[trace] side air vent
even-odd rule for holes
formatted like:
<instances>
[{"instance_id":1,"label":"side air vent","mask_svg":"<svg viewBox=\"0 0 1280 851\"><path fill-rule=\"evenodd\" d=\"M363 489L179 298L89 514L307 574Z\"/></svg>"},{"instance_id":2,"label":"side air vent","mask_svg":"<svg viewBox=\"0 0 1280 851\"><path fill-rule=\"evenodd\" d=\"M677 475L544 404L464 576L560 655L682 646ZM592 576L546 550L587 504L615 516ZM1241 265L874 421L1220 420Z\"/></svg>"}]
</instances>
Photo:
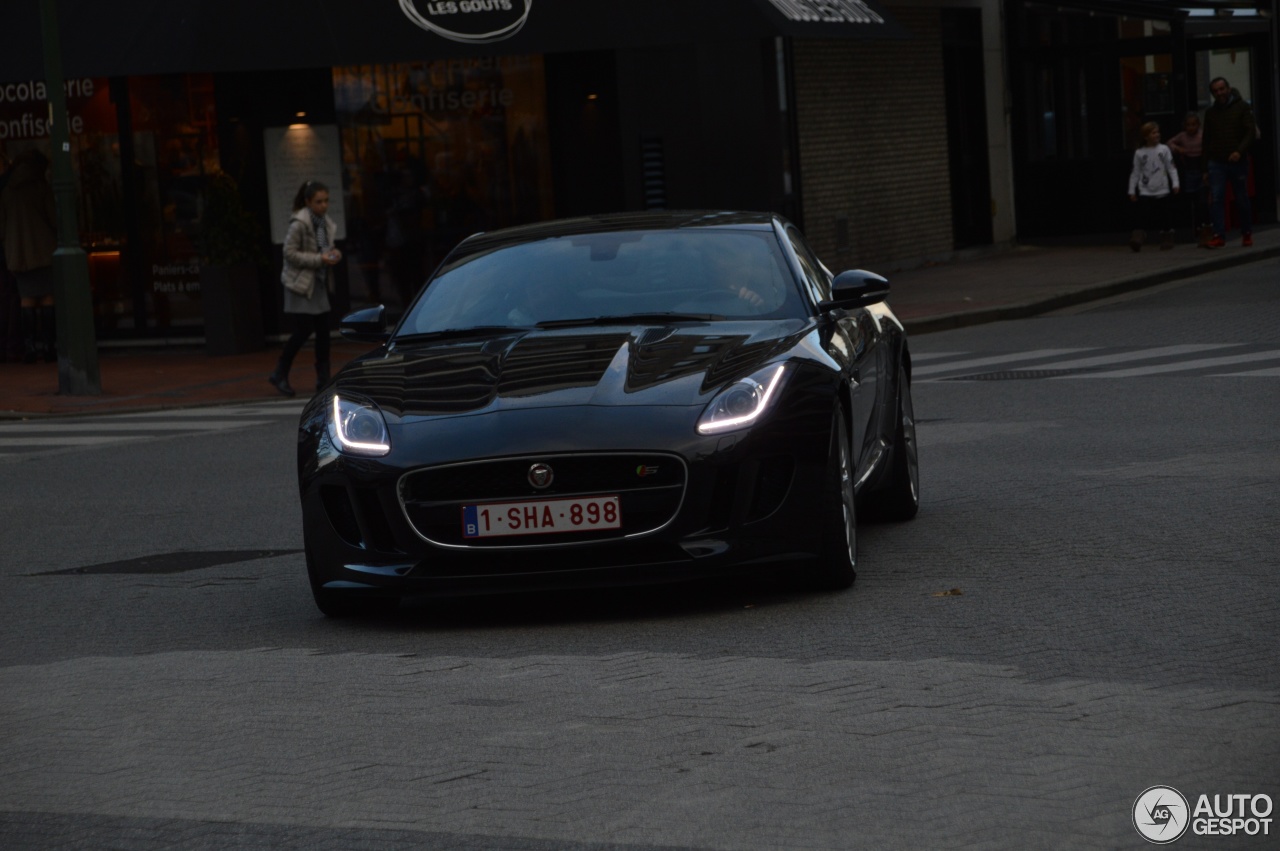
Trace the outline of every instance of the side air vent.
<instances>
[{"instance_id":1,"label":"side air vent","mask_svg":"<svg viewBox=\"0 0 1280 851\"><path fill-rule=\"evenodd\" d=\"M387 519L387 510L375 490L335 485L323 485L320 489L320 495L331 524L340 537L350 546L386 552L400 552Z\"/></svg>"},{"instance_id":2,"label":"side air vent","mask_svg":"<svg viewBox=\"0 0 1280 851\"><path fill-rule=\"evenodd\" d=\"M750 523L766 518L780 507L790 487L794 471L794 459L789 456L779 456L762 459L759 463L746 522Z\"/></svg>"},{"instance_id":3,"label":"side air vent","mask_svg":"<svg viewBox=\"0 0 1280 851\"><path fill-rule=\"evenodd\" d=\"M345 487L334 485L323 485L320 489L321 498L332 526L346 544L355 547L360 547L363 541L355 511Z\"/></svg>"}]
</instances>

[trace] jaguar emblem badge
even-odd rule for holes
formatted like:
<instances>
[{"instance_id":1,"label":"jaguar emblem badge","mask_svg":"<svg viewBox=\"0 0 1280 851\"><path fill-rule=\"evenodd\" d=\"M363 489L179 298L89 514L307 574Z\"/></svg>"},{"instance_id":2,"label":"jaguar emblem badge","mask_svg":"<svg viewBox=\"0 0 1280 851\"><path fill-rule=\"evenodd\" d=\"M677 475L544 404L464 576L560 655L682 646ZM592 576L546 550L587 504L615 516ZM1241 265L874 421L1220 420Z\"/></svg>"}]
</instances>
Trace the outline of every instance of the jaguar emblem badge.
<instances>
[{"instance_id":1,"label":"jaguar emblem badge","mask_svg":"<svg viewBox=\"0 0 1280 851\"><path fill-rule=\"evenodd\" d=\"M554 479L554 473L550 465L543 463L534 463L529 469L527 475L527 479L530 485L536 489L542 490L550 486Z\"/></svg>"}]
</instances>

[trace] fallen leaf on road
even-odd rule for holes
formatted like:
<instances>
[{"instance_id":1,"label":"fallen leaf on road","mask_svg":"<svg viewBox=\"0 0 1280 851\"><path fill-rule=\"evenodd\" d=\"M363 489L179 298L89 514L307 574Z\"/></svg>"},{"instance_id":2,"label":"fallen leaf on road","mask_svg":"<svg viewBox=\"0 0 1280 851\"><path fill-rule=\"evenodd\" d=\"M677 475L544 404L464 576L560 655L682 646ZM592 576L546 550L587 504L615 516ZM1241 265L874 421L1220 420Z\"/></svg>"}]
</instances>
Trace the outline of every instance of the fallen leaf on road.
<instances>
[{"instance_id":1,"label":"fallen leaf on road","mask_svg":"<svg viewBox=\"0 0 1280 851\"><path fill-rule=\"evenodd\" d=\"M962 589L957 588L953 588L948 590L934 593L930 596L935 597L960 596L963 595Z\"/></svg>"}]
</instances>

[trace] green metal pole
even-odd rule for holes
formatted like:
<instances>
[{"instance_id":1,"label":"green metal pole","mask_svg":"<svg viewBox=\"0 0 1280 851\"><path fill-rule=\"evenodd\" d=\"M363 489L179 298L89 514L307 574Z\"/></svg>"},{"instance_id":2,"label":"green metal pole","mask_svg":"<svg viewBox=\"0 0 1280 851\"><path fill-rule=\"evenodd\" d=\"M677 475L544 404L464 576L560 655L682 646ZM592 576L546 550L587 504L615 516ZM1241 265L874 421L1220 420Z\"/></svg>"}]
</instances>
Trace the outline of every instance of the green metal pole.
<instances>
[{"instance_id":1,"label":"green metal pole","mask_svg":"<svg viewBox=\"0 0 1280 851\"><path fill-rule=\"evenodd\" d=\"M77 217L76 184L72 166L57 13L54 0L40 0L47 92L50 111L53 177L52 182L56 205L58 245L53 258L53 270L58 359L58 393L68 395L96 395L101 393L101 387L87 256L80 245Z\"/></svg>"}]
</instances>

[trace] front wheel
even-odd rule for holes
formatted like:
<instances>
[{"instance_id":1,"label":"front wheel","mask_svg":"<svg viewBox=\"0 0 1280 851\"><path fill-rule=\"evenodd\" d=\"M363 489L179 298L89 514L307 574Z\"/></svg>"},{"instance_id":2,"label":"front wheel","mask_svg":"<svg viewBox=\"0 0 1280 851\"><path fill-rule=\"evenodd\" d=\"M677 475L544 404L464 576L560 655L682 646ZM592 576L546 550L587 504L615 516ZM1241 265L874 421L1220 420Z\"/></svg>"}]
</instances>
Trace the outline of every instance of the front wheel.
<instances>
[{"instance_id":1,"label":"front wheel","mask_svg":"<svg viewBox=\"0 0 1280 851\"><path fill-rule=\"evenodd\" d=\"M838 411L834 419L821 508L821 554L808 572L808 585L817 590L839 590L851 587L856 577L857 533L852 454L850 447L850 439L843 411Z\"/></svg>"}]
</instances>

